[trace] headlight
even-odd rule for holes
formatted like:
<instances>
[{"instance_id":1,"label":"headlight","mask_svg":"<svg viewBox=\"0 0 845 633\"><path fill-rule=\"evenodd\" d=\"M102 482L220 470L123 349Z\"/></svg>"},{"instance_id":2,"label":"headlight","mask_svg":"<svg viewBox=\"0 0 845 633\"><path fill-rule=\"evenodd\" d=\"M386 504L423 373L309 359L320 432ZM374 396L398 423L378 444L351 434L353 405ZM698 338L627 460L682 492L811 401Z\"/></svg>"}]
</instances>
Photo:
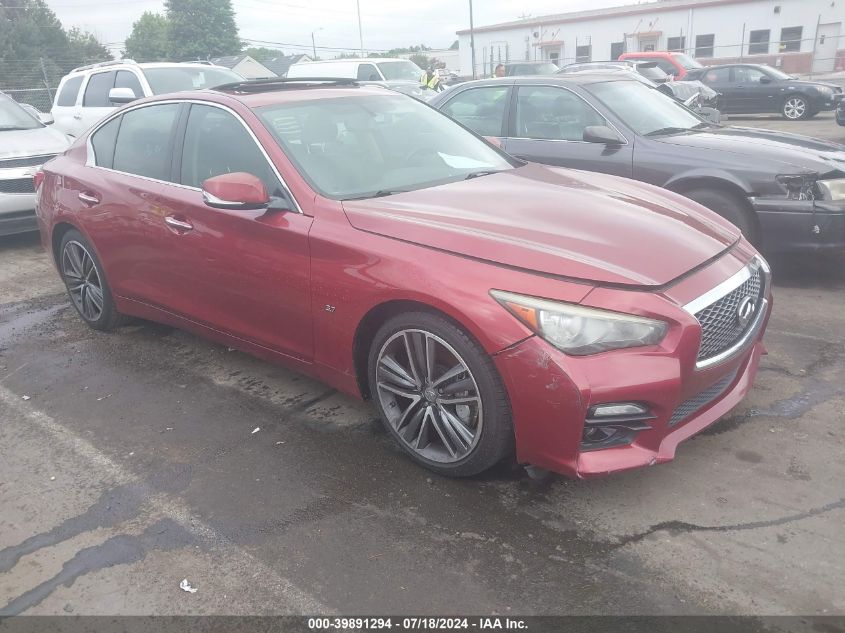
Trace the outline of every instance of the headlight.
<instances>
[{"instance_id":1,"label":"headlight","mask_svg":"<svg viewBox=\"0 0 845 633\"><path fill-rule=\"evenodd\" d=\"M834 93L833 89L829 87L825 86L815 86L816 90L821 94L829 97L833 95Z\"/></svg>"},{"instance_id":2,"label":"headlight","mask_svg":"<svg viewBox=\"0 0 845 633\"><path fill-rule=\"evenodd\" d=\"M657 344L663 339L668 328L664 322L631 315L536 298L493 289L490 293L498 302L534 332L565 353L572 355L589 355L609 350Z\"/></svg>"},{"instance_id":3,"label":"headlight","mask_svg":"<svg viewBox=\"0 0 845 633\"><path fill-rule=\"evenodd\" d=\"M776 176L776 180L781 186L785 192L788 199L795 200L812 200L815 198L814 189L816 182L816 174L800 174L796 175L786 174Z\"/></svg>"},{"instance_id":4,"label":"headlight","mask_svg":"<svg viewBox=\"0 0 845 633\"><path fill-rule=\"evenodd\" d=\"M845 179L835 179L833 180L821 180L817 181L817 185L825 200L838 201L845 200Z\"/></svg>"}]
</instances>

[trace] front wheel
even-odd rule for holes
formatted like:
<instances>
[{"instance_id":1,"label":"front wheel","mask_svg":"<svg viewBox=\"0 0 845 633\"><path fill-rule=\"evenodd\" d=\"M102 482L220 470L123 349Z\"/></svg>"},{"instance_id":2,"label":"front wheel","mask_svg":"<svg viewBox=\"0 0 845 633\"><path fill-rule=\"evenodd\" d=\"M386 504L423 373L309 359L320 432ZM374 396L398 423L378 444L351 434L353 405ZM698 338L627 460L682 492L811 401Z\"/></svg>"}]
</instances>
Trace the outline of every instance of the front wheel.
<instances>
[{"instance_id":1,"label":"front wheel","mask_svg":"<svg viewBox=\"0 0 845 633\"><path fill-rule=\"evenodd\" d=\"M504 386L490 357L465 331L442 317L422 311L397 315L385 323L376 334L369 355L368 372L372 395L387 431L397 443L412 459L429 469L446 476L471 476L492 467L512 451L513 437L510 409Z\"/></svg>"},{"instance_id":2,"label":"front wheel","mask_svg":"<svg viewBox=\"0 0 845 633\"><path fill-rule=\"evenodd\" d=\"M718 214L739 228L748 241L756 245L759 237L756 230L756 225L747 206L747 202L737 195L717 189L696 189L684 192L684 196L704 206Z\"/></svg>"},{"instance_id":3,"label":"front wheel","mask_svg":"<svg viewBox=\"0 0 845 633\"><path fill-rule=\"evenodd\" d=\"M801 120L808 117L811 110L806 99L796 95L792 95L783 102L782 113L785 118L789 120Z\"/></svg>"}]
</instances>

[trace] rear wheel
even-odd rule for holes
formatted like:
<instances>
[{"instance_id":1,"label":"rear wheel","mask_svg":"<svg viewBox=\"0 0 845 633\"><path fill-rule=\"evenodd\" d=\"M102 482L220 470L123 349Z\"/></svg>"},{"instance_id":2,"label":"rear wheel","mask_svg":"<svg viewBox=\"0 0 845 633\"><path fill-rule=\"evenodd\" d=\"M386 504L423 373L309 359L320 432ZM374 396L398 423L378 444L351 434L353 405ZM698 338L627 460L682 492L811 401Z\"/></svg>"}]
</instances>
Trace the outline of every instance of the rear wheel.
<instances>
[{"instance_id":1,"label":"rear wheel","mask_svg":"<svg viewBox=\"0 0 845 633\"><path fill-rule=\"evenodd\" d=\"M745 201L735 194L715 189L695 189L682 193L687 197L715 212L732 223L740 229L745 237L753 244L757 244L758 237L755 224Z\"/></svg>"},{"instance_id":2,"label":"rear wheel","mask_svg":"<svg viewBox=\"0 0 845 633\"><path fill-rule=\"evenodd\" d=\"M782 108L783 117L789 120L801 120L808 117L811 110L809 104L805 98L798 95L789 95L784 101Z\"/></svg>"},{"instance_id":3,"label":"rear wheel","mask_svg":"<svg viewBox=\"0 0 845 633\"><path fill-rule=\"evenodd\" d=\"M70 298L75 308L84 321L92 328L105 331L112 330L122 322L122 315L116 310L110 289L106 281L102 267L93 249L81 233L74 229L67 232L63 237L59 251L59 268Z\"/></svg>"},{"instance_id":4,"label":"rear wheel","mask_svg":"<svg viewBox=\"0 0 845 633\"><path fill-rule=\"evenodd\" d=\"M490 357L464 330L442 317L422 311L395 316L384 324L376 334L369 355L369 382L374 400L387 430L400 447L417 462L429 469L447 476L470 476L490 468L512 451L513 435L509 405L504 387Z\"/></svg>"}]
</instances>

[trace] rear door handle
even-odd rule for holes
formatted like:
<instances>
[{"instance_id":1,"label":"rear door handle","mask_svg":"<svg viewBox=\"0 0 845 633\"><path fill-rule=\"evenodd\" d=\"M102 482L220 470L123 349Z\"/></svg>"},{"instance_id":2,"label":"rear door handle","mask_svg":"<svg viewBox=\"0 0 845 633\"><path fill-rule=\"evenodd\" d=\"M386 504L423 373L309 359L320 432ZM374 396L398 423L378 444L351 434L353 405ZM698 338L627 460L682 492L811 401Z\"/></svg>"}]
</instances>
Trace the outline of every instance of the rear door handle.
<instances>
[{"instance_id":1,"label":"rear door handle","mask_svg":"<svg viewBox=\"0 0 845 633\"><path fill-rule=\"evenodd\" d=\"M100 203L100 199L96 195L86 192L82 192L78 194L78 199L87 205L92 206L96 205Z\"/></svg>"},{"instance_id":2,"label":"rear door handle","mask_svg":"<svg viewBox=\"0 0 845 633\"><path fill-rule=\"evenodd\" d=\"M164 220L166 224L170 227L174 229L178 232L185 232L190 231L194 228L190 222L178 219L172 216L165 216Z\"/></svg>"}]
</instances>

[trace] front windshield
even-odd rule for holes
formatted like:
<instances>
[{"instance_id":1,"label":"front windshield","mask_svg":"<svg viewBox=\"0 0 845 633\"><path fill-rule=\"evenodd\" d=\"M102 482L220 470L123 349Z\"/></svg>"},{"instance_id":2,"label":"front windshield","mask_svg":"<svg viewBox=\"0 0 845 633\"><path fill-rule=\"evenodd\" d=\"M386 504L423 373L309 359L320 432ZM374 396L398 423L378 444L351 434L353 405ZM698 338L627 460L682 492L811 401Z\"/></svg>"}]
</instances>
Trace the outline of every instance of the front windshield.
<instances>
[{"instance_id":1,"label":"front windshield","mask_svg":"<svg viewBox=\"0 0 845 633\"><path fill-rule=\"evenodd\" d=\"M628 81L612 81L588 85L584 87L603 103L629 127L637 133L643 135L655 134L664 131L681 131L702 127L704 122L685 107L670 97L641 83Z\"/></svg>"},{"instance_id":2,"label":"front windshield","mask_svg":"<svg viewBox=\"0 0 845 633\"><path fill-rule=\"evenodd\" d=\"M673 53L673 59L679 63L684 68L688 70L692 69L696 69L703 68L703 65L694 59L683 53Z\"/></svg>"},{"instance_id":3,"label":"front windshield","mask_svg":"<svg viewBox=\"0 0 845 633\"><path fill-rule=\"evenodd\" d=\"M786 80L794 78L790 75L785 73L778 69L772 67L766 66L759 66L759 70L760 70L774 79L779 80Z\"/></svg>"},{"instance_id":4,"label":"front windshield","mask_svg":"<svg viewBox=\"0 0 845 633\"><path fill-rule=\"evenodd\" d=\"M22 108L12 99L4 96L0 96L0 131L28 130L43 127L41 123L35 119Z\"/></svg>"},{"instance_id":5,"label":"front windshield","mask_svg":"<svg viewBox=\"0 0 845 633\"><path fill-rule=\"evenodd\" d=\"M512 168L519 163L508 158L441 113L415 100L403 96L386 94L361 96L324 98L257 108L257 113L308 182L321 194L334 199L367 198L443 184Z\"/></svg>"},{"instance_id":6,"label":"front windshield","mask_svg":"<svg viewBox=\"0 0 845 633\"><path fill-rule=\"evenodd\" d=\"M387 81L400 80L419 81L422 71L416 64L408 60L403 61L396 61L378 62L377 65Z\"/></svg>"},{"instance_id":7,"label":"front windshield","mask_svg":"<svg viewBox=\"0 0 845 633\"><path fill-rule=\"evenodd\" d=\"M233 71L223 68L187 66L183 67L144 68L143 71L154 94L158 95L167 93L211 88L228 83L243 81L243 77Z\"/></svg>"},{"instance_id":8,"label":"front windshield","mask_svg":"<svg viewBox=\"0 0 845 633\"><path fill-rule=\"evenodd\" d=\"M638 73L650 80L659 83L666 82L668 79L668 74L658 67L657 66L641 65L636 68Z\"/></svg>"}]
</instances>

